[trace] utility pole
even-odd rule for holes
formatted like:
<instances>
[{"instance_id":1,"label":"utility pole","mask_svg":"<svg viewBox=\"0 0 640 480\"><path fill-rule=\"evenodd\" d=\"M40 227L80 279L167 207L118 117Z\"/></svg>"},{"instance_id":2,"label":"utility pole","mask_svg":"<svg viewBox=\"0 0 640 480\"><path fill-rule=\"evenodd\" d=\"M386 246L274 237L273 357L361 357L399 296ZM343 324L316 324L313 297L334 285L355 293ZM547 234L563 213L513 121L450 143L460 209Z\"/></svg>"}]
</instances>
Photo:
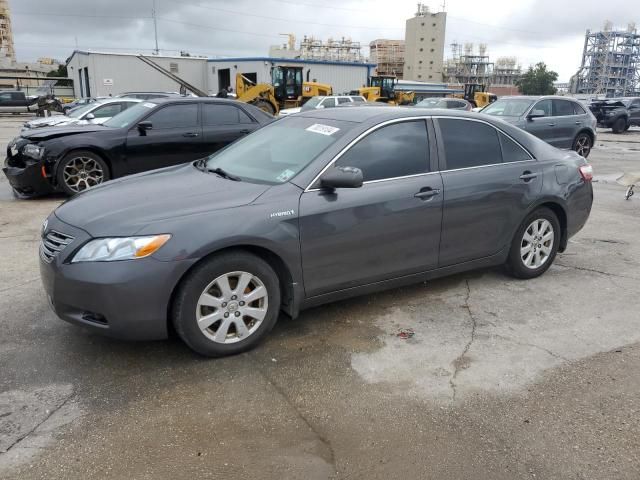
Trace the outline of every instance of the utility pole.
<instances>
[{"instance_id":1,"label":"utility pole","mask_svg":"<svg viewBox=\"0 0 640 480\"><path fill-rule=\"evenodd\" d=\"M158 40L157 26L156 5L156 0L153 0L152 12L152 16L154 25L155 45L154 55L159 55Z\"/></svg>"}]
</instances>

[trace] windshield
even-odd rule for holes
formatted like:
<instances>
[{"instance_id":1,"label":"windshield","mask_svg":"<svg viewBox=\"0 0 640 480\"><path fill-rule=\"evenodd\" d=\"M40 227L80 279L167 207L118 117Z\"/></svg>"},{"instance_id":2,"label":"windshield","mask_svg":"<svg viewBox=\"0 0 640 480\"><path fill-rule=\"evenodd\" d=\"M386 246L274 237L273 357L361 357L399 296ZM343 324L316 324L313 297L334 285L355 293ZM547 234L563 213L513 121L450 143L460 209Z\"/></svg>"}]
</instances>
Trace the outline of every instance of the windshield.
<instances>
[{"instance_id":1,"label":"windshield","mask_svg":"<svg viewBox=\"0 0 640 480\"><path fill-rule=\"evenodd\" d=\"M92 104L88 104L90 105L87 105L75 108L68 112L67 116L71 118L78 118L80 117L92 109L94 105Z\"/></svg>"},{"instance_id":2,"label":"windshield","mask_svg":"<svg viewBox=\"0 0 640 480\"><path fill-rule=\"evenodd\" d=\"M102 124L107 127L116 128L123 128L127 127L138 120L140 116L141 116L157 106L157 104L148 101L144 101L133 106L116 115Z\"/></svg>"},{"instance_id":3,"label":"windshield","mask_svg":"<svg viewBox=\"0 0 640 480\"><path fill-rule=\"evenodd\" d=\"M285 117L285 118L262 128L224 149L210 156L206 163L206 168L210 170L220 168L229 174L244 180L270 184L280 184L288 181L300 172L355 124L330 120L299 117Z\"/></svg>"},{"instance_id":4,"label":"windshield","mask_svg":"<svg viewBox=\"0 0 640 480\"><path fill-rule=\"evenodd\" d=\"M482 113L494 116L519 117L523 115L532 104L534 100L526 99L500 99L483 109Z\"/></svg>"},{"instance_id":5,"label":"windshield","mask_svg":"<svg viewBox=\"0 0 640 480\"><path fill-rule=\"evenodd\" d=\"M318 97L313 97L309 100L301 107L301 111L305 111L314 109L322 100L322 99L326 97L316 96Z\"/></svg>"},{"instance_id":6,"label":"windshield","mask_svg":"<svg viewBox=\"0 0 640 480\"><path fill-rule=\"evenodd\" d=\"M427 98L417 103L416 106L422 107L433 108L446 108L446 101L438 98Z\"/></svg>"}]
</instances>

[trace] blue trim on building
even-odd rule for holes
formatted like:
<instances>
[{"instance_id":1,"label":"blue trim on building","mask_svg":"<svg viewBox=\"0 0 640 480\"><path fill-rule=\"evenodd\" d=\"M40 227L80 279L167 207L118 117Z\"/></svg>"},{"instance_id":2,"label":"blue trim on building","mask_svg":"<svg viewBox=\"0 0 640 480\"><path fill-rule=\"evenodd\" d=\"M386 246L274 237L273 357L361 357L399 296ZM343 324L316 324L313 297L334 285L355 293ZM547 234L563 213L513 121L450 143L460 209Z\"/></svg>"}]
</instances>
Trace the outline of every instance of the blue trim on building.
<instances>
[{"instance_id":1,"label":"blue trim on building","mask_svg":"<svg viewBox=\"0 0 640 480\"><path fill-rule=\"evenodd\" d=\"M294 59L270 57L238 57L234 58L209 58L207 62L234 62L257 61L262 61L284 63L320 64L330 65L347 66L367 67L369 71L377 66L376 64L351 62L327 61L322 60L300 59Z\"/></svg>"}]
</instances>

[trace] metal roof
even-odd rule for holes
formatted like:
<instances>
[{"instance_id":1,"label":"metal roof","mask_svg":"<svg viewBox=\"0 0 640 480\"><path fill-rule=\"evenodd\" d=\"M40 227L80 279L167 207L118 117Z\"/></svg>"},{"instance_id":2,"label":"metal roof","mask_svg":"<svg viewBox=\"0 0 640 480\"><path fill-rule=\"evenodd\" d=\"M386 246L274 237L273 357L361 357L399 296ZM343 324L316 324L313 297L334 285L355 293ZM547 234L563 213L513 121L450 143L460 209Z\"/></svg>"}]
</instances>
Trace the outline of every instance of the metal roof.
<instances>
[{"instance_id":1,"label":"metal roof","mask_svg":"<svg viewBox=\"0 0 640 480\"><path fill-rule=\"evenodd\" d=\"M258 61L262 61L282 63L291 63L314 64L321 64L345 66L349 66L366 67L371 68L376 67L376 64L369 63L349 62L303 59L295 59L271 57L234 57L232 58L209 58L207 62L235 62Z\"/></svg>"}]
</instances>

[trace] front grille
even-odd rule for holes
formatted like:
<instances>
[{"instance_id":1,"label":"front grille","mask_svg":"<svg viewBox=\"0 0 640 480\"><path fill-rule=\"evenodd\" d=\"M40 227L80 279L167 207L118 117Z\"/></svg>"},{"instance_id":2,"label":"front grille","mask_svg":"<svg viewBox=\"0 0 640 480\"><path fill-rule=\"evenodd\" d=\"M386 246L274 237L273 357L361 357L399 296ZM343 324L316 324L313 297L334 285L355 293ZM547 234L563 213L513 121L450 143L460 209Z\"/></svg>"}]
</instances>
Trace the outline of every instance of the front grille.
<instances>
[{"instance_id":1,"label":"front grille","mask_svg":"<svg viewBox=\"0 0 640 480\"><path fill-rule=\"evenodd\" d=\"M40 253L43 260L49 263L69 244L75 239L72 236L51 230L43 237L40 247Z\"/></svg>"}]
</instances>

